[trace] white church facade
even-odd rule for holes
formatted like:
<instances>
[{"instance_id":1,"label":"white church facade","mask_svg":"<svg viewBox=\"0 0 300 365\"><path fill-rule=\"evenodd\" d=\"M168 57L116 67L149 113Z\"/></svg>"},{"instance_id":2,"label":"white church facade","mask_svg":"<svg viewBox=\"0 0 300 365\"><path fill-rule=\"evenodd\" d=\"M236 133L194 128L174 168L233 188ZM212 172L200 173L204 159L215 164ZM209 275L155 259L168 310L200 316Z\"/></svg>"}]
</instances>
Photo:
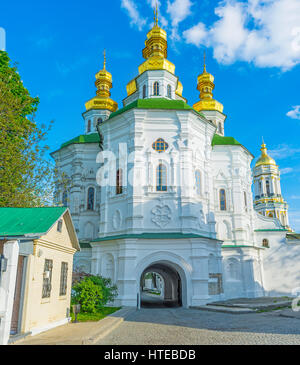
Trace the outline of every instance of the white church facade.
<instances>
[{"instance_id":1,"label":"white church facade","mask_svg":"<svg viewBox=\"0 0 300 365\"><path fill-rule=\"evenodd\" d=\"M167 33L159 27L156 21L148 34L143 53L145 60L139 67L139 75L127 84L127 95L120 110L111 97L112 77L105 65L96 75L97 95L86 103L83 134L63 144L60 149L52 153L59 171L67 176L69 181L67 188L61 192L59 202L69 207L82 249L75 256L74 265L77 269L111 278L118 287L118 296L114 305L139 306L141 299L141 285L144 275L149 272L156 272L164 280L164 302L176 303L185 307L201 305L212 301L236 297L254 297L268 295L290 295L294 287L300 286L299 275L300 242L288 225L288 207L281 194L279 170L274 160L267 155L266 146L262 145L262 154L252 171L250 166L254 156L232 137L225 136L223 105L213 99L214 77L204 69L197 82L201 100L191 107L182 95L183 88L175 72L175 67L167 58ZM254 205L252 190L254 181ZM286 255L290 261L282 260Z\"/></svg>"}]
</instances>

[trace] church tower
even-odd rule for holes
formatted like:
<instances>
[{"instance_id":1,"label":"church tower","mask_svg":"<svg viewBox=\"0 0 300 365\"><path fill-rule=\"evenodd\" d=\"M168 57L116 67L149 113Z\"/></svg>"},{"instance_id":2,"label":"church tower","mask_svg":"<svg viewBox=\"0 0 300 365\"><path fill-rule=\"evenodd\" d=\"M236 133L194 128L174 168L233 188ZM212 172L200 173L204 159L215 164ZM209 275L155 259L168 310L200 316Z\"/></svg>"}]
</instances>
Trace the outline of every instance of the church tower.
<instances>
[{"instance_id":1,"label":"church tower","mask_svg":"<svg viewBox=\"0 0 300 365\"><path fill-rule=\"evenodd\" d=\"M289 228L288 213L288 206L281 194L280 173L278 166L273 158L270 157L267 153L266 144L263 142L261 146L261 156L257 161L253 169L254 189L255 198L254 201L254 207L257 212L265 216L270 217L278 218L284 227Z\"/></svg>"},{"instance_id":2,"label":"church tower","mask_svg":"<svg viewBox=\"0 0 300 365\"><path fill-rule=\"evenodd\" d=\"M97 123L100 123L104 121L109 117L111 113L117 111L118 105L115 101L110 98L111 95L110 90L112 87L112 76L106 69L106 53L104 49L104 57L103 68L95 76L96 78L95 85L97 89L96 96L91 99L85 103L86 111L83 115L85 122L85 134L94 133L97 131L96 127Z\"/></svg>"},{"instance_id":3,"label":"church tower","mask_svg":"<svg viewBox=\"0 0 300 365\"><path fill-rule=\"evenodd\" d=\"M205 56L204 52L204 68L202 73L198 77L197 90L201 91L200 92L200 101L194 104L193 107L196 111L203 113L207 119L212 121L217 127L216 133L224 137L224 122L226 117L223 113L223 105L219 102L213 99L213 90L215 86L214 81L214 76L206 71Z\"/></svg>"}]
</instances>

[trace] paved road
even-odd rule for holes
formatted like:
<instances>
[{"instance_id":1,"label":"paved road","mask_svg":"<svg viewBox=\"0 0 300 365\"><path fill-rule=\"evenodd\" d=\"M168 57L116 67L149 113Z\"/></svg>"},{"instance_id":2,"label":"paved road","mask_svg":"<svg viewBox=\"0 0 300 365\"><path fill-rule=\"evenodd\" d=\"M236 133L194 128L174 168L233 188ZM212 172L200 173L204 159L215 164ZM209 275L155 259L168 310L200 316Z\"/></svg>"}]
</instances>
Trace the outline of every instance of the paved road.
<instances>
[{"instance_id":1,"label":"paved road","mask_svg":"<svg viewBox=\"0 0 300 365\"><path fill-rule=\"evenodd\" d=\"M130 316L116 329L101 340L97 344L106 345L181 345L214 344L295 344L300 345L300 319L279 317L279 312L275 312L248 314L239 314L219 313L193 309L173 308L144 308L135 312Z\"/></svg>"}]
</instances>

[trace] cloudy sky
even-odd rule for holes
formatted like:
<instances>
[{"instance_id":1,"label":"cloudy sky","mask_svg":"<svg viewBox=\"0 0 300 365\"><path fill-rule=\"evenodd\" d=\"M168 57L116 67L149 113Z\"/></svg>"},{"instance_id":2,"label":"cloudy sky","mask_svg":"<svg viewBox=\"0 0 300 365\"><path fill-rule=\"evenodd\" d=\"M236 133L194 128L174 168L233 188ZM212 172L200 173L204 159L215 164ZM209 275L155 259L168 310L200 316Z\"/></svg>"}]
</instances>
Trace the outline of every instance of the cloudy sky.
<instances>
[{"instance_id":1,"label":"cloudy sky","mask_svg":"<svg viewBox=\"0 0 300 365\"><path fill-rule=\"evenodd\" d=\"M281 181L283 194L290 206L290 221L292 226L300 231L300 79L300 0L231 0L227 1L199 0L158 0L160 25L168 32L168 59L176 65L176 74L183 84L183 94L191 105L200 100L196 86L197 75L202 72L204 48L207 55L207 70L215 76L215 98L224 104L224 112L227 116L225 134L234 137L248 148L257 158L260 154L259 148L263 137L272 156L280 166L282 175ZM18 0L12 2L0 2L0 49L5 46L12 60L17 63L23 82L32 94L40 96L40 105L37 117L38 123L54 121L54 126L49 136L50 149L55 150L65 141L83 133L83 122L81 114L84 110L84 103L95 94L94 75L103 65L103 48L107 49L107 68L113 75L112 97L122 106L122 100L126 95L126 84L138 74L138 65L143 62L142 51L147 32L152 25L155 0L41 1L30 0L26 2Z\"/></svg>"}]
</instances>

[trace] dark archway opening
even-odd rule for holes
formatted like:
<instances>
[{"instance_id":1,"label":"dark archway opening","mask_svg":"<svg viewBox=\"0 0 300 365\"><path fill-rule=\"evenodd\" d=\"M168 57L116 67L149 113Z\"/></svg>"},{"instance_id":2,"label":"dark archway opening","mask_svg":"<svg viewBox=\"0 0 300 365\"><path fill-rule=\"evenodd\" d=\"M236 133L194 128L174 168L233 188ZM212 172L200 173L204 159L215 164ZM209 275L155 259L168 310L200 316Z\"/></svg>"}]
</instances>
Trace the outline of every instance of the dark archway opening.
<instances>
[{"instance_id":1,"label":"dark archway opening","mask_svg":"<svg viewBox=\"0 0 300 365\"><path fill-rule=\"evenodd\" d=\"M142 273L140 283L140 289L141 307L148 308L154 308L177 307L182 306L182 285L180 276L176 270L164 263L156 263L147 267Z\"/></svg>"}]
</instances>

